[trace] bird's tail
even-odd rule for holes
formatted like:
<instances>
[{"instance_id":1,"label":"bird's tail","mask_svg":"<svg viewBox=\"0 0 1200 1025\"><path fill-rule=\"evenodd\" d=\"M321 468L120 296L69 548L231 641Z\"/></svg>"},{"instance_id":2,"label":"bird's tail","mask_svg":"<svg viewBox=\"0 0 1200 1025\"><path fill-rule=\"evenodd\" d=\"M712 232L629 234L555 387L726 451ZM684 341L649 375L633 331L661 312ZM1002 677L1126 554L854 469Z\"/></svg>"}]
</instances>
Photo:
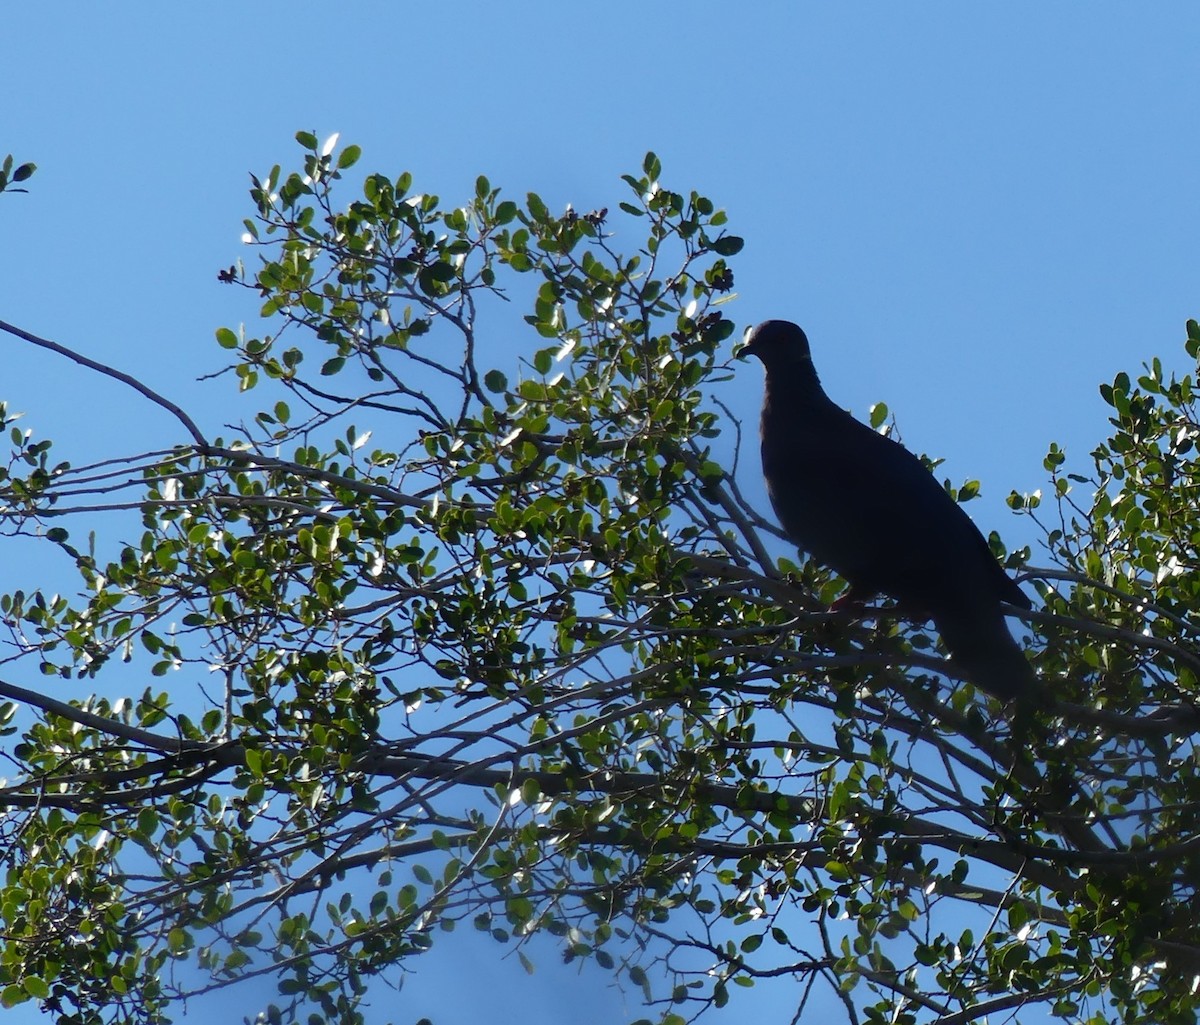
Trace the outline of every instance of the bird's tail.
<instances>
[{"instance_id":1,"label":"bird's tail","mask_svg":"<svg viewBox=\"0 0 1200 1025\"><path fill-rule=\"evenodd\" d=\"M973 685L1002 700L1025 699L1037 693L1040 686L1035 672L1009 631L1003 615L998 606L994 609L962 608L934 615L934 621L954 664Z\"/></svg>"}]
</instances>

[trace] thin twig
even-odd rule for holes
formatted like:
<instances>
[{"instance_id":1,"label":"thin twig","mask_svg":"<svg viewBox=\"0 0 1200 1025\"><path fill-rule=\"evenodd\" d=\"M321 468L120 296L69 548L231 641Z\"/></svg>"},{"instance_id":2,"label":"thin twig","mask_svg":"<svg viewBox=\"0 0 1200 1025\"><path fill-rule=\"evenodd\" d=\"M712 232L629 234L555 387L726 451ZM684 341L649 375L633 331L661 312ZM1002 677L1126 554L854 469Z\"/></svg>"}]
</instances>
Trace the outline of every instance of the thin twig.
<instances>
[{"instance_id":1,"label":"thin twig","mask_svg":"<svg viewBox=\"0 0 1200 1025\"><path fill-rule=\"evenodd\" d=\"M33 344L64 356L77 363L129 386L152 402L173 414L184 425L202 454L208 450L208 443L195 423L179 406L157 393L135 378L110 366L98 362L58 343L39 337L0 319L0 330Z\"/></svg>"}]
</instances>

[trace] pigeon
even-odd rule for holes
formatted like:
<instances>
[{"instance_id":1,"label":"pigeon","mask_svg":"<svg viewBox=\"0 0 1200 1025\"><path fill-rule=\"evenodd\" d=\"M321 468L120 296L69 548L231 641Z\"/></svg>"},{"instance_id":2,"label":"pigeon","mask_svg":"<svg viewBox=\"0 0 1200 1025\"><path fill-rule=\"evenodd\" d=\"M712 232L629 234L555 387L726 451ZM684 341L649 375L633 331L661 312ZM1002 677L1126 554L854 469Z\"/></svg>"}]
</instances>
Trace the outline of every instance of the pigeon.
<instances>
[{"instance_id":1,"label":"pigeon","mask_svg":"<svg viewBox=\"0 0 1200 1025\"><path fill-rule=\"evenodd\" d=\"M895 599L902 614L919 622L932 619L959 674L980 689L1004 701L1029 698L1038 692L1038 678L1005 624L1004 604L1031 609L1030 600L1000 565L974 522L913 453L850 416L825 394L814 367L806 334L791 321L767 320L753 329L740 353L756 355L765 367L765 393L761 419L761 455L768 496L782 528L795 545L848 581L849 591L834 604L839 607L883 594Z\"/></svg>"}]
</instances>

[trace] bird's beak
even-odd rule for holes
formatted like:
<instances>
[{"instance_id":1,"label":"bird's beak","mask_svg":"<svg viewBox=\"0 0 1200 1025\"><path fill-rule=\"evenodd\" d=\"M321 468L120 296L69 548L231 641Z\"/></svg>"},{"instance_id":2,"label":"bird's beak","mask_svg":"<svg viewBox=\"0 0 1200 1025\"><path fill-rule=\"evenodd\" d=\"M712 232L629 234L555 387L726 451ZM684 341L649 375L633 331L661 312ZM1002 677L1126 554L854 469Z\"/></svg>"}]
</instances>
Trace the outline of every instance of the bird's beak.
<instances>
[{"instance_id":1,"label":"bird's beak","mask_svg":"<svg viewBox=\"0 0 1200 1025\"><path fill-rule=\"evenodd\" d=\"M756 351L753 338L750 332L747 332L742 344L735 354L735 358L739 359L743 359L751 355L755 355Z\"/></svg>"}]
</instances>

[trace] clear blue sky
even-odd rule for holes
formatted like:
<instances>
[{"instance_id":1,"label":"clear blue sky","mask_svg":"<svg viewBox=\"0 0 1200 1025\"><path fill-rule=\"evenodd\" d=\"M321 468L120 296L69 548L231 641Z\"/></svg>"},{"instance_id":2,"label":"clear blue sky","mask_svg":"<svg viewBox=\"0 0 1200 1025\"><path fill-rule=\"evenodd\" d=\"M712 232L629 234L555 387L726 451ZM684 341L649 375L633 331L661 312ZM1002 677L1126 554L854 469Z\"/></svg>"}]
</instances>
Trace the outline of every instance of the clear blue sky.
<instances>
[{"instance_id":1,"label":"clear blue sky","mask_svg":"<svg viewBox=\"0 0 1200 1025\"><path fill-rule=\"evenodd\" d=\"M947 457L946 474L984 482L975 517L1017 542L1031 535L1002 508L1006 493L1043 486L1041 459L1050 440L1065 444L1076 469L1107 429L1097 384L1156 355L1183 371L1183 321L1199 314L1200 7L1193 4L1042 3L698 3L319 4L262 1L252 4L9 4L0 23L0 150L40 164L29 197L0 197L0 317L135 372L164 394L211 409L233 399L227 382L197 388L194 378L223 364L212 331L246 314L214 275L239 257L248 173L295 160L294 131L305 128L363 146L362 170L413 171L419 189L463 199L481 171L514 196L538 190L553 208L611 206L647 148L660 154L670 187L701 190L725 208L748 245L736 263L739 322L782 316L804 324L829 393L861 416L878 399L889 404L910 447ZM175 425L115 386L4 337L0 394L69 457L127 450L178 440ZM556 968L552 956L528 986L518 968L464 987L450 957L429 967L378 1018L460 1025L477 1020L601 1024L637 1016L605 990L605 976ZM786 982L753 1013L764 1021L787 1023L794 994ZM739 413L754 418L762 378L757 366L746 366ZM752 1005L737 1002L712 1020L740 1021ZM246 993L232 1006L250 1014L255 998Z\"/></svg>"}]
</instances>

